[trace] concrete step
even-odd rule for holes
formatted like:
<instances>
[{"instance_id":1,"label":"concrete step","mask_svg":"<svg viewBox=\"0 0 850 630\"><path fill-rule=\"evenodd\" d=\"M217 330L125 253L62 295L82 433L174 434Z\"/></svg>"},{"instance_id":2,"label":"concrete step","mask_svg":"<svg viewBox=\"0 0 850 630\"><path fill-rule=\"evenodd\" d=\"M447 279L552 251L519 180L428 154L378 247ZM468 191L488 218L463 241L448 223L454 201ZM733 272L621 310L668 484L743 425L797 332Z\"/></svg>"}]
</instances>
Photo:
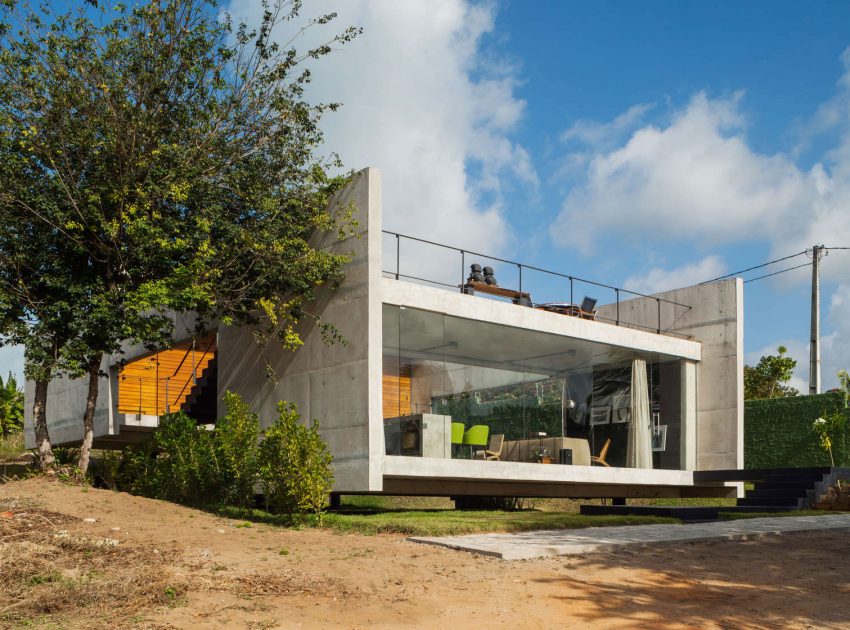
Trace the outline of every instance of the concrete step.
<instances>
[{"instance_id":1,"label":"concrete step","mask_svg":"<svg viewBox=\"0 0 850 630\"><path fill-rule=\"evenodd\" d=\"M797 497L762 497L752 498L746 497L737 500L737 506L742 507L765 506L780 507L785 506L798 508L802 507L802 499Z\"/></svg>"},{"instance_id":2,"label":"concrete step","mask_svg":"<svg viewBox=\"0 0 850 630\"><path fill-rule=\"evenodd\" d=\"M746 498L775 497L798 497L802 498L806 497L809 490L813 487L809 485L804 487L800 487L762 488L758 486L753 490L746 491Z\"/></svg>"},{"instance_id":3,"label":"concrete step","mask_svg":"<svg viewBox=\"0 0 850 630\"><path fill-rule=\"evenodd\" d=\"M785 472L767 475L759 482L755 483L795 483L808 482L813 483L821 480L826 473L815 472L807 473L789 472Z\"/></svg>"},{"instance_id":4,"label":"concrete step","mask_svg":"<svg viewBox=\"0 0 850 630\"><path fill-rule=\"evenodd\" d=\"M779 494L796 495L801 492L805 493L807 489L808 491L815 487L815 482L809 481L803 481L798 483L757 483L750 492L775 492Z\"/></svg>"},{"instance_id":5,"label":"concrete step","mask_svg":"<svg viewBox=\"0 0 850 630\"><path fill-rule=\"evenodd\" d=\"M830 471L830 467L803 467L799 468L750 469L743 469L694 471L694 481L701 482L734 481L760 481L770 476L795 475L807 475L812 476L828 474Z\"/></svg>"},{"instance_id":6,"label":"concrete step","mask_svg":"<svg viewBox=\"0 0 850 630\"><path fill-rule=\"evenodd\" d=\"M686 522L701 522L719 519L720 512L729 513L753 513L797 511L799 507L791 506L759 505L747 506L644 506L588 505L580 505L580 513L584 515L643 515L679 518Z\"/></svg>"}]
</instances>

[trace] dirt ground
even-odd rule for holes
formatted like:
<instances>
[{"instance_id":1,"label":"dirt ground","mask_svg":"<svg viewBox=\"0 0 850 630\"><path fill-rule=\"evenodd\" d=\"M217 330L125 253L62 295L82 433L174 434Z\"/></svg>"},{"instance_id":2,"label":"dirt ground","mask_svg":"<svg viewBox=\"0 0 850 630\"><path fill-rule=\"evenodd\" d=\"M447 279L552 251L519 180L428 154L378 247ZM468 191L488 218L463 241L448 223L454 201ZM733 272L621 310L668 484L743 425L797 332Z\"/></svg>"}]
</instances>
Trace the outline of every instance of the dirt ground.
<instances>
[{"instance_id":1,"label":"dirt ground","mask_svg":"<svg viewBox=\"0 0 850 630\"><path fill-rule=\"evenodd\" d=\"M850 628L850 537L845 533L786 535L756 542L706 543L567 558L510 562L412 543L393 535L366 536L313 529L289 530L258 524L250 525L159 501L37 478L0 485L0 552L0 575L13 575L20 549L52 549L51 553L78 553L76 563L97 563L97 570L62 569L103 583L110 591L105 603L79 589L75 600L43 605L48 609L25 620L22 608L0 601L0 624L55 623L58 627L225 628L451 628L479 626L498 628ZM44 603L63 582L28 578ZM43 545L24 541L35 529L45 528ZM109 602L122 597L140 597L138 605L117 606ZM126 573L134 562L147 565L147 572ZM152 585L145 594L139 590L140 582Z\"/></svg>"}]
</instances>

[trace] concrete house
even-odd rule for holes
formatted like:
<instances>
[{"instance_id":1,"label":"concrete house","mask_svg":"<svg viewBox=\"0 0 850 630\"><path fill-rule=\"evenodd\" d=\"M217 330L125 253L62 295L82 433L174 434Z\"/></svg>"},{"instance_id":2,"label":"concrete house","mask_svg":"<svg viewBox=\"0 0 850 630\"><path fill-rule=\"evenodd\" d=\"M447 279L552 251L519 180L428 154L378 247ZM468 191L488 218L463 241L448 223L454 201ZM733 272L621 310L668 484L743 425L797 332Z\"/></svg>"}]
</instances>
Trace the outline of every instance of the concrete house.
<instances>
[{"instance_id":1,"label":"concrete house","mask_svg":"<svg viewBox=\"0 0 850 630\"><path fill-rule=\"evenodd\" d=\"M269 424L280 399L296 403L304 417L317 418L332 453L337 493L586 497L725 496L737 493L736 483L695 481L694 471L743 468L743 284L737 278L646 296L522 264L468 252L382 230L381 174L371 167L357 173L333 203L357 209L358 234L341 242L330 236L320 246L353 255L340 288L324 291L312 309L337 326L348 344L326 345L316 329L303 328L304 347L294 353L270 346L261 350L245 330L218 326L205 338L191 338L192 317L176 314L174 347L156 354L129 347L124 356L107 359L96 417L96 446L120 445L149 437L162 414L181 409L208 425L224 413L222 397L227 390L238 392ZM48 407L50 435L56 443L80 442L86 381L58 379L50 384ZM270 365L278 379L266 377Z\"/></svg>"}]
</instances>

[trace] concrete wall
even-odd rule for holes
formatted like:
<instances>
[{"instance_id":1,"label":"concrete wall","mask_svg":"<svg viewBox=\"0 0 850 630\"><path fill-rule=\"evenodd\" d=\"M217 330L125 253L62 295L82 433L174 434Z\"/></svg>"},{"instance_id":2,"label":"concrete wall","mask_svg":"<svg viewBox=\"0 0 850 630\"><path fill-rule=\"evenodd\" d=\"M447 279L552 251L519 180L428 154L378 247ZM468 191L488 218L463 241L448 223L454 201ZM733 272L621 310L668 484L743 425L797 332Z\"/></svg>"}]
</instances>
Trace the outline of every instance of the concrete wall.
<instances>
[{"instance_id":1,"label":"concrete wall","mask_svg":"<svg viewBox=\"0 0 850 630\"><path fill-rule=\"evenodd\" d=\"M47 411L48 431L53 445L81 442L83 435L83 426L82 422L88 390L88 379L71 379L62 377L52 380L48 387ZM99 392L94 420L95 436L110 435L115 432L114 421L117 402L117 381L113 373L110 377L101 377L99 387ZM34 381L27 381L25 388L25 448L35 448L35 441L32 422L32 410L34 390ZM109 374L111 361L105 357L101 368Z\"/></svg>"},{"instance_id":2,"label":"concrete wall","mask_svg":"<svg viewBox=\"0 0 850 630\"><path fill-rule=\"evenodd\" d=\"M218 351L218 394L220 399L227 390L238 392L259 415L264 427L274 422L278 400L285 400L297 404L303 418L318 418L322 435L334 456L335 490L356 492L381 490L382 486L383 433L381 399L382 344L382 317L380 295L381 265L381 191L380 172L370 168L357 173L350 184L334 198L333 205L343 210L353 206L358 224L356 235L342 241L330 233L314 246L352 256L352 260L345 268L346 277L337 290L325 289L307 310L336 325L348 344L326 345L317 327L306 321L299 331L305 344L296 352L283 350L273 342L261 349L247 331L220 327ZM277 381L267 376L269 365L276 372Z\"/></svg>"},{"instance_id":3,"label":"concrete wall","mask_svg":"<svg viewBox=\"0 0 850 630\"><path fill-rule=\"evenodd\" d=\"M702 355L697 365L696 376L697 396L695 449L696 447L696 470L743 468L743 281L736 278L659 293L658 297L691 306L686 309L662 303L660 327L664 331L674 331L680 335L686 335L702 343ZM619 302L620 320L655 329L659 324L659 310L657 301L648 297ZM601 316L611 318L617 317L617 305L606 305L599 308Z\"/></svg>"}]
</instances>

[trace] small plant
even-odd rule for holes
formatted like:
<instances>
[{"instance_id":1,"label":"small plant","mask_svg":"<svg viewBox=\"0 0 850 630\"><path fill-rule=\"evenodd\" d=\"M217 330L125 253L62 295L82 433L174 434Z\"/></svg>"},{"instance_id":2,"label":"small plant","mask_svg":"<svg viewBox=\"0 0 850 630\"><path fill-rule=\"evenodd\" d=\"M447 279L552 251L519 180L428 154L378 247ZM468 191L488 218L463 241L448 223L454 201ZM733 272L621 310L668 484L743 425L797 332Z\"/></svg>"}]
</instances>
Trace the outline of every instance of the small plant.
<instances>
[{"instance_id":1,"label":"small plant","mask_svg":"<svg viewBox=\"0 0 850 630\"><path fill-rule=\"evenodd\" d=\"M282 556L286 556L290 554L289 550L285 548L281 548L278 552L278 554Z\"/></svg>"},{"instance_id":2,"label":"small plant","mask_svg":"<svg viewBox=\"0 0 850 630\"><path fill-rule=\"evenodd\" d=\"M531 454L533 460L541 464L545 458L549 458L551 455L549 450L544 448L536 447L532 449Z\"/></svg>"},{"instance_id":3,"label":"small plant","mask_svg":"<svg viewBox=\"0 0 850 630\"><path fill-rule=\"evenodd\" d=\"M834 438L843 432L846 422L846 418L843 413L838 412L815 419L812 426L813 431L817 436L821 447L829 454L831 466L835 468L835 463L832 449ZM840 490L840 480L838 483Z\"/></svg>"}]
</instances>

